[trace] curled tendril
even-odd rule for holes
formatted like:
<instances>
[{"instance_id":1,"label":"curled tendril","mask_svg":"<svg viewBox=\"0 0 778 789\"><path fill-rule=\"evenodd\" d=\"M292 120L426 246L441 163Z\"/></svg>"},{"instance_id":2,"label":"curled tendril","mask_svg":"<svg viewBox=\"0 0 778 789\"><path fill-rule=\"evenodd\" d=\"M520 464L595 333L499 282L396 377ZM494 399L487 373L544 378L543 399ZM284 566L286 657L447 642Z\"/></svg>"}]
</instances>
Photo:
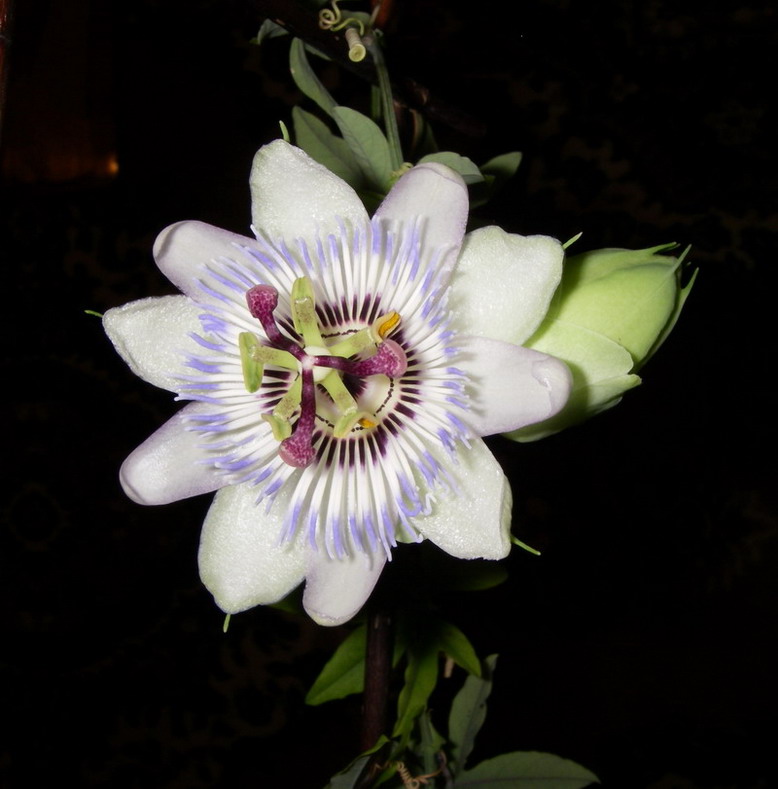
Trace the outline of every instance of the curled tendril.
<instances>
[{"instance_id":1,"label":"curled tendril","mask_svg":"<svg viewBox=\"0 0 778 789\"><path fill-rule=\"evenodd\" d=\"M332 9L328 8L324 8L319 11L319 28L327 30L331 30L334 32L341 30L349 25L354 25L359 27L359 33L361 37L365 32L365 27L362 21L355 17L346 17L344 18L338 4L341 0L332 0Z\"/></svg>"}]
</instances>

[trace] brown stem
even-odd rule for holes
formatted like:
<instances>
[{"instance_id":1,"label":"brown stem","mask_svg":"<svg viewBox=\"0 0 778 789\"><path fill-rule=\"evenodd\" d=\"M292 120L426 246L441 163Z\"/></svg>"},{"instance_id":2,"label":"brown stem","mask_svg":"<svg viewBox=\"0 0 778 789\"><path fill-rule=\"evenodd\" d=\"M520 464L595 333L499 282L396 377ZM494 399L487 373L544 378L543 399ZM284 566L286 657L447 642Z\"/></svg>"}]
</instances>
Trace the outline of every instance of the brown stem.
<instances>
[{"instance_id":1,"label":"brown stem","mask_svg":"<svg viewBox=\"0 0 778 789\"><path fill-rule=\"evenodd\" d=\"M375 746L380 736L386 731L388 695L392 656L392 622L390 616L376 606L368 617L365 668L365 677L362 716L362 729L360 737L360 750L364 752ZM367 763L356 789L371 789L386 766L385 761L388 744L373 753Z\"/></svg>"},{"instance_id":2,"label":"brown stem","mask_svg":"<svg viewBox=\"0 0 778 789\"><path fill-rule=\"evenodd\" d=\"M363 723L361 735L361 748L363 752L373 747L378 739L385 731L392 649L391 640L391 618L384 612L379 610L372 613L369 618L367 635L363 711Z\"/></svg>"}]
</instances>

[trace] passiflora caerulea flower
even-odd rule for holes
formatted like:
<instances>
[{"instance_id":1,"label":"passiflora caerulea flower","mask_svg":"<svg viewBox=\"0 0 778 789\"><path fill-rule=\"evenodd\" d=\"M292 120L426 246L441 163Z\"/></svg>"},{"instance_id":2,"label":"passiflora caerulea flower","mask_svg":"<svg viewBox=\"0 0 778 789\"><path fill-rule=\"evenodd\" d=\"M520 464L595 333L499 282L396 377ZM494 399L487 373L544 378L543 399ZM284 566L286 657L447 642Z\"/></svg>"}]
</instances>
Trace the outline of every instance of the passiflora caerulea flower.
<instances>
[{"instance_id":1,"label":"passiflora caerulea flower","mask_svg":"<svg viewBox=\"0 0 778 789\"><path fill-rule=\"evenodd\" d=\"M543 235L525 238L490 227L464 237L468 205L466 188L457 174L441 164L422 164L401 177L371 220L351 187L295 147L278 140L257 152L251 176L254 239L195 222L175 224L161 233L153 251L159 267L184 294L137 301L105 313L105 330L129 366L144 379L192 401L129 456L120 473L125 492L140 504L159 504L218 490L204 524L199 557L201 577L225 613L279 601L305 579L304 607L321 624L338 624L352 617L367 599L396 541L430 540L456 557L498 559L508 554L511 495L504 473L480 438L545 419L565 405L571 380L565 364L515 343L531 335L542 319L561 276L562 246Z\"/></svg>"}]
</instances>

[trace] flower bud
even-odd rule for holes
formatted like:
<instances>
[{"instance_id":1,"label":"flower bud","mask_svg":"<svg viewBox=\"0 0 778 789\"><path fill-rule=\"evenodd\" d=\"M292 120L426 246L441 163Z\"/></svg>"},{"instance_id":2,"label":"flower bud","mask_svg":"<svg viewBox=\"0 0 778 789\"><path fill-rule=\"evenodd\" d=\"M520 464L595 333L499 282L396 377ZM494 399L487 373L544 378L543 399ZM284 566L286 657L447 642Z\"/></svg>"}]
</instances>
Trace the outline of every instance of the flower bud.
<instances>
[{"instance_id":1,"label":"flower bud","mask_svg":"<svg viewBox=\"0 0 778 789\"><path fill-rule=\"evenodd\" d=\"M681 282L683 254L679 258L658 254L676 246L671 244L642 250L601 249L571 257L566 261L561 282L544 320L535 333L524 345L556 357L567 363L573 375L573 387L569 401L563 410L551 419L506 434L509 438L519 441L532 441L545 437L582 421L618 403L623 393L642 382L636 373L656 351L673 328L693 283L694 276L683 288Z\"/></svg>"}]
</instances>

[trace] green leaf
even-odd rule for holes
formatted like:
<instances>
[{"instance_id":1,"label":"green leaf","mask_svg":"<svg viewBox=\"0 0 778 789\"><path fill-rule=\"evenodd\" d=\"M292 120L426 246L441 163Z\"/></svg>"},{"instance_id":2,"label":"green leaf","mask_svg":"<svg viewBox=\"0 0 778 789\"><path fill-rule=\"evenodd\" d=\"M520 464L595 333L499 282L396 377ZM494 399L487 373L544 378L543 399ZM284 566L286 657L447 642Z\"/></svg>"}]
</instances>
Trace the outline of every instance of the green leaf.
<instances>
[{"instance_id":1,"label":"green leaf","mask_svg":"<svg viewBox=\"0 0 778 789\"><path fill-rule=\"evenodd\" d=\"M332 700L342 698L351 694L363 692L364 684L364 669L366 645L366 625L361 625L350 634L340 645L325 666L306 696L306 703L313 706Z\"/></svg>"},{"instance_id":2,"label":"green leaf","mask_svg":"<svg viewBox=\"0 0 778 789\"><path fill-rule=\"evenodd\" d=\"M356 190L360 188L364 182L361 170L348 144L329 129L326 124L314 115L296 106L292 109L296 144L318 162L345 181Z\"/></svg>"},{"instance_id":3,"label":"green leaf","mask_svg":"<svg viewBox=\"0 0 778 789\"><path fill-rule=\"evenodd\" d=\"M265 39L273 38L288 35L288 31L283 27L270 19L267 19L263 21L256 37L249 42L260 46Z\"/></svg>"},{"instance_id":4,"label":"green leaf","mask_svg":"<svg viewBox=\"0 0 778 789\"><path fill-rule=\"evenodd\" d=\"M305 52L305 46L301 39L294 38L290 50L290 71L297 87L309 98L316 102L320 108L328 114L332 116L332 111L336 106L336 102L318 78L310 65Z\"/></svg>"},{"instance_id":5,"label":"green leaf","mask_svg":"<svg viewBox=\"0 0 778 789\"><path fill-rule=\"evenodd\" d=\"M453 700L448 723L449 740L452 744L452 766L455 773L462 771L474 745L475 737L482 726L486 716L486 702L491 692L493 680L493 674L497 660L497 655L491 655L484 660L483 677L469 676L466 680L462 689Z\"/></svg>"},{"instance_id":6,"label":"green leaf","mask_svg":"<svg viewBox=\"0 0 778 789\"><path fill-rule=\"evenodd\" d=\"M381 735L375 745L363 754L358 757L346 768L332 778L326 789L352 789L357 786L360 781L362 774L372 755L381 748L389 741L385 735Z\"/></svg>"},{"instance_id":7,"label":"green leaf","mask_svg":"<svg viewBox=\"0 0 778 789\"><path fill-rule=\"evenodd\" d=\"M405 673L405 683L400 693L398 704L398 719L395 725L393 736L401 736L405 739L409 736L415 721L425 708L428 699L435 687L438 674L438 648L430 643L422 646L416 645L409 648L408 657L408 663Z\"/></svg>"},{"instance_id":8,"label":"green leaf","mask_svg":"<svg viewBox=\"0 0 778 789\"><path fill-rule=\"evenodd\" d=\"M366 625L360 625L344 640L324 667L306 696L306 703L313 706L354 694L363 692L366 648ZM399 636L395 641L391 666L397 667L407 648L407 643Z\"/></svg>"},{"instance_id":9,"label":"green leaf","mask_svg":"<svg viewBox=\"0 0 778 789\"><path fill-rule=\"evenodd\" d=\"M352 789L357 786L361 778L362 773L370 759L370 755L365 755L359 757L355 760L343 771L333 776L328 784L326 789Z\"/></svg>"},{"instance_id":10,"label":"green leaf","mask_svg":"<svg viewBox=\"0 0 778 789\"><path fill-rule=\"evenodd\" d=\"M493 158L480 167L484 179L483 183L475 185L471 190L471 206L476 207L489 202L508 179L514 175L521 161L522 155L518 152L510 152Z\"/></svg>"},{"instance_id":11,"label":"green leaf","mask_svg":"<svg viewBox=\"0 0 778 789\"><path fill-rule=\"evenodd\" d=\"M466 184L475 184L483 181L484 177L476 164L470 159L453 152L439 152L426 155L417 162L420 164L427 162L434 162L446 165L461 175Z\"/></svg>"},{"instance_id":12,"label":"green leaf","mask_svg":"<svg viewBox=\"0 0 778 789\"><path fill-rule=\"evenodd\" d=\"M472 645L462 631L450 623L441 623L438 639L439 649L444 652L450 657L461 667L477 677L481 677L481 667L480 662Z\"/></svg>"},{"instance_id":13,"label":"green leaf","mask_svg":"<svg viewBox=\"0 0 778 789\"><path fill-rule=\"evenodd\" d=\"M366 179L373 188L384 192L388 191L391 172L391 160L388 141L376 123L362 114L348 107L337 106L332 109L331 114Z\"/></svg>"},{"instance_id":14,"label":"green leaf","mask_svg":"<svg viewBox=\"0 0 778 789\"><path fill-rule=\"evenodd\" d=\"M521 162L522 158L521 152L510 152L494 157L480 167L482 173L494 176L495 180L494 184L496 188L515 174Z\"/></svg>"},{"instance_id":15,"label":"green leaf","mask_svg":"<svg viewBox=\"0 0 778 789\"><path fill-rule=\"evenodd\" d=\"M419 729L421 740L418 752L421 757L425 774L433 773L438 767L437 760L437 756L442 750L445 740L434 727L431 720L431 714L429 710L425 710L419 718Z\"/></svg>"},{"instance_id":16,"label":"green leaf","mask_svg":"<svg viewBox=\"0 0 778 789\"><path fill-rule=\"evenodd\" d=\"M503 789L581 789L600 782L595 775L580 765L552 754L537 752L515 752L501 755L485 761L458 777L456 781L456 789L466 789L488 787Z\"/></svg>"}]
</instances>

